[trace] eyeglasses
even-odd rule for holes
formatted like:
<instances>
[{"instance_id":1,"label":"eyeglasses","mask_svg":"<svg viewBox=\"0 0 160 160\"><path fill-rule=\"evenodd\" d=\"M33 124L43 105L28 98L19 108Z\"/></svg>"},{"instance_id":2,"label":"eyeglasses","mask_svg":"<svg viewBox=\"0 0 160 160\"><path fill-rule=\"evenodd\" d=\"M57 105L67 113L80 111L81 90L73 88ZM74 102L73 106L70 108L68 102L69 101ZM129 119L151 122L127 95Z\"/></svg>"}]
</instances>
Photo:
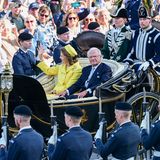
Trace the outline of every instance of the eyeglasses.
<instances>
[{"instance_id":1,"label":"eyeglasses","mask_svg":"<svg viewBox=\"0 0 160 160\"><path fill-rule=\"evenodd\" d=\"M70 17L67 19L71 20L74 19L72 20L76 20L76 17Z\"/></svg>"},{"instance_id":2,"label":"eyeglasses","mask_svg":"<svg viewBox=\"0 0 160 160\"><path fill-rule=\"evenodd\" d=\"M93 21L93 18L88 18L84 20L88 22L89 21Z\"/></svg>"},{"instance_id":3,"label":"eyeglasses","mask_svg":"<svg viewBox=\"0 0 160 160\"><path fill-rule=\"evenodd\" d=\"M35 21L31 20L30 21L26 21L26 23L33 23Z\"/></svg>"},{"instance_id":4,"label":"eyeglasses","mask_svg":"<svg viewBox=\"0 0 160 160\"><path fill-rule=\"evenodd\" d=\"M100 55L94 55L96 56L91 56L87 57L90 59L93 58L97 58L102 56Z\"/></svg>"},{"instance_id":5,"label":"eyeglasses","mask_svg":"<svg viewBox=\"0 0 160 160\"><path fill-rule=\"evenodd\" d=\"M16 4L15 3L14 8L20 8L21 6L21 4Z\"/></svg>"},{"instance_id":6,"label":"eyeglasses","mask_svg":"<svg viewBox=\"0 0 160 160\"><path fill-rule=\"evenodd\" d=\"M48 18L47 17L50 15L41 14L39 15L42 17Z\"/></svg>"}]
</instances>

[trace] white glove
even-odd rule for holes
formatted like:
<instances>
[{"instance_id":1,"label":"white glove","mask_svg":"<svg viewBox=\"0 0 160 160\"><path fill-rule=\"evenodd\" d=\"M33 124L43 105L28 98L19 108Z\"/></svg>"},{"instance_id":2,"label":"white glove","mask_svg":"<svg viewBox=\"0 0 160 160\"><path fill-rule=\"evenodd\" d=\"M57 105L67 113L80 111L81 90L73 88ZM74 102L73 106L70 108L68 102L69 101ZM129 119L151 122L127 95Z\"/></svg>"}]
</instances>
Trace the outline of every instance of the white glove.
<instances>
[{"instance_id":1,"label":"white glove","mask_svg":"<svg viewBox=\"0 0 160 160\"><path fill-rule=\"evenodd\" d=\"M141 123L140 128L145 129L147 129L147 119L146 118L148 117L145 116Z\"/></svg>"},{"instance_id":2,"label":"white glove","mask_svg":"<svg viewBox=\"0 0 160 160\"><path fill-rule=\"evenodd\" d=\"M95 136L94 137L95 140L99 138L100 139L102 139L103 126L103 123L100 123L99 129L97 131Z\"/></svg>"},{"instance_id":3,"label":"white glove","mask_svg":"<svg viewBox=\"0 0 160 160\"><path fill-rule=\"evenodd\" d=\"M143 63L142 63L138 69L139 70L141 70L146 71L149 66L150 65L148 61L147 61Z\"/></svg>"},{"instance_id":4,"label":"white glove","mask_svg":"<svg viewBox=\"0 0 160 160\"><path fill-rule=\"evenodd\" d=\"M5 127L4 125L2 128L3 132L1 133L0 144L1 145L7 146L5 145L7 144L6 140Z\"/></svg>"},{"instance_id":5,"label":"white glove","mask_svg":"<svg viewBox=\"0 0 160 160\"><path fill-rule=\"evenodd\" d=\"M54 126L54 131L51 137L49 138L48 143L51 144L55 145L57 141L57 126Z\"/></svg>"}]
</instances>

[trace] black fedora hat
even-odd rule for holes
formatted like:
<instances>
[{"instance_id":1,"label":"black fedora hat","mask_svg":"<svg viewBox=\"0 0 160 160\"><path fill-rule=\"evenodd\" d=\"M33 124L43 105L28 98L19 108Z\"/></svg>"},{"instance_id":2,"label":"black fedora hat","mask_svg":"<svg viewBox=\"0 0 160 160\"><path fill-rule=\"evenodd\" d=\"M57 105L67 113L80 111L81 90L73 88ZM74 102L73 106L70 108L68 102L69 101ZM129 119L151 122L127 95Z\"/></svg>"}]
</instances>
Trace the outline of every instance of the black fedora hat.
<instances>
[{"instance_id":1,"label":"black fedora hat","mask_svg":"<svg viewBox=\"0 0 160 160\"><path fill-rule=\"evenodd\" d=\"M127 10L124 8L119 8L116 12L110 15L112 18L124 18L128 19Z\"/></svg>"}]
</instances>

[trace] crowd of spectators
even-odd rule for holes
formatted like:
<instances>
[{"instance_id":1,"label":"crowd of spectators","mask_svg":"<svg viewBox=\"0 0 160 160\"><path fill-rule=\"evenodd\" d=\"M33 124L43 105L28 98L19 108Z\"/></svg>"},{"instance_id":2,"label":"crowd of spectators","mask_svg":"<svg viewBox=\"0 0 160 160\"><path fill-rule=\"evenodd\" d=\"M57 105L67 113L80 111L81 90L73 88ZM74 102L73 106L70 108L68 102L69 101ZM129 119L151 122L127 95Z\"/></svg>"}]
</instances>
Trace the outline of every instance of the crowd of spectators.
<instances>
[{"instance_id":1,"label":"crowd of spectators","mask_svg":"<svg viewBox=\"0 0 160 160\"><path fill-rule=\"evenodd\" d=\"M56 0L1 0L0 5L0 69L0 73L2 71L5 64L8 63L12 64L12 60L14 55L20 46L18 42L18 37L20 33L24 32L28 32L33 36L32 41L32 45L29 50L35 55L35 60L39 60L38 54L38 50L39 46L43 47L45 52L43 55L46 60L51 59L52 63L56 64L61 62L60 55L60 48L70 43L77 52L77 46L73 41L77 36L80 32L91 30L104 34L106 38L106 41L104 41L104 46L102 50L102 54L109 59L113 59L117 61L123 61L126 57L129 52L131 36L129 38L125 35L131 34L140 27L139 24L138 11L139 7L142 3L140 0L136 1L132 1L128 0L122 1L122 7L126 8L127 14L126 16L122 15L121 17L123 22L117 22L116 18L117 14L112 14L116 11L115 6L116 1L94 1L82 0L84 1L66 0L62 1ZM152 7L154 18L154 23L155 25L159 24L160 3L159 0L155 0ZM117 32L119 34L124 26L127 26L122 39L122 36L116 40L111 39L113 33ZM127 49L124 57L120 58L118 52L123 44ZM127 46L123 42L127 40L128 41ZM115 41L118 45L113 45ZM112 51L114 47L114 56Z\"/></svg>"}]
</instances>

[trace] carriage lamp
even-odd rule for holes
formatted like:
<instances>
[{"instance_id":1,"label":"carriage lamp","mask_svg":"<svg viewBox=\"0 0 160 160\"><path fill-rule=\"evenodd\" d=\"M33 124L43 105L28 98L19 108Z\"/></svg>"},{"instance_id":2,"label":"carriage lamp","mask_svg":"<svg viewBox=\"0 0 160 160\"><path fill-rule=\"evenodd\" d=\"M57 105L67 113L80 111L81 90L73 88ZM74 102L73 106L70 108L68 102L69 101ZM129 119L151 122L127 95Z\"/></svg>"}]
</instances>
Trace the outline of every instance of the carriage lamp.
<instances>
[{"instance_id":1,"label":"carriage lamp","mask_svg":"<svg viewBox=\"0 0 160 160\"><path fill-rule=\"evenodd\" d=\"M13 78L11 70L9 63L7 64L6 64L4 69L1 75L0 80L0 87L1 93L5 94L4 95L5 100L4 98L5 103L3 104L5 104L3 108L2 106L2 115L8 116L8 102L9 94L13 87Z\"/></svg>"}]
</instances>

